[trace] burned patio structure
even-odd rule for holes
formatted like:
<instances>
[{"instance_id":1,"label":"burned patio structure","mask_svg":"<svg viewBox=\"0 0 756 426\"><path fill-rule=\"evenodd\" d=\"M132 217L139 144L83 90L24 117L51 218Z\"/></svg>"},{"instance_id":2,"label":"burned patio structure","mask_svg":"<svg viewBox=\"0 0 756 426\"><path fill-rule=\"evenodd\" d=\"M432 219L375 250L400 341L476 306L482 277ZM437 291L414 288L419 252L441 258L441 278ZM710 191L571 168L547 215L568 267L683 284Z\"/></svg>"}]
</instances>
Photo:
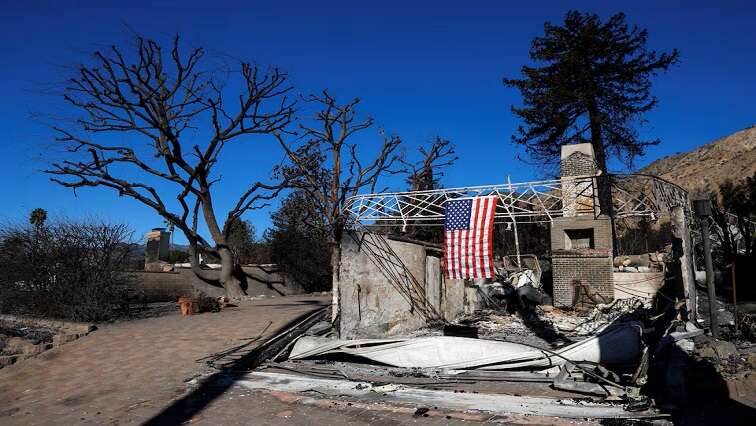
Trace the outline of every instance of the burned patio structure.
<instances>
[{"instance_id":1,"label":"burned patio structure","mask_svg":"<svg viewBox=\"0 0 756 426\"><path fill-rule=\"evenodd\" d=\"M341 338L374 338L400 335L436 322L450 322L489 305L493 281L509 280L513 274L529 271L531 280L542 290L543 269L550 269L550 295L556 308L570 308L583 303L596 304L637 297L651 299L665 283L665 276L674 276L675 297L685 298L693 285L689 224L691 219L687 193L675 185L653 176L639 175L599 175L591 144L563 146L560 179L555 180L415 192L360 195L350 200L347 206L353 229L342 239L342 262L334 278L334 313ZM465 280L444 278L443 248L434 244L404 239L397 230L412 227L437 228L443 226L445 202L450 199L496 195L495 227L505 227L514 240L514 250L497 254L496 265L506 276L493 280ZM639 221L658 229L660 223L671 225L664 242L673 249L668 253L628 251L625 243L620 251L615 245L624 228L637 228ZM533 225L548 226L549 253L521 253L518 240ZM681 268L679 273L669 273L668 267ZM695 317L692 299L689 308Z\"/></svg>"},{"instance_id":2,"label":"burned patio structure","mask_svg":"<svg viewBox=\"0 0 756 426\"><path fill-rule=\"evenodd\" d=\"M691 217L686 191L654 176L626 175L603 176L597 172L590 145L574 145L563 148L560 179L555 180L415 192L360 195L347 201L350 227L341 244L341 265L335 272L331 315L324 311L294 327L264 358L256 372L246 375L242 381L248 388L295 392L313 391L322 395L508 414L601 418L633 418L665 416L653 407L656 396L674 404L681 398L680 379L666 373L677 347L704 333L696 318L689 224ZM495 226L507 228L514 238L514 251L497 254L497 278L468 280L445 278L443 250L440 245L403 236L400 231L418 227L431 229L443 225L445 201L480 196L496 196ZM635 228L639 219L659 228L668 225L666 252L628 252L619 228ZM548 229L550 262L542 262L541 253L521 253L518 236L536 224ZM514 297L523 281L537 296L526 304ZM542 284L547 263L553 287L549 292Z\"/></svg>"}]
</instances>

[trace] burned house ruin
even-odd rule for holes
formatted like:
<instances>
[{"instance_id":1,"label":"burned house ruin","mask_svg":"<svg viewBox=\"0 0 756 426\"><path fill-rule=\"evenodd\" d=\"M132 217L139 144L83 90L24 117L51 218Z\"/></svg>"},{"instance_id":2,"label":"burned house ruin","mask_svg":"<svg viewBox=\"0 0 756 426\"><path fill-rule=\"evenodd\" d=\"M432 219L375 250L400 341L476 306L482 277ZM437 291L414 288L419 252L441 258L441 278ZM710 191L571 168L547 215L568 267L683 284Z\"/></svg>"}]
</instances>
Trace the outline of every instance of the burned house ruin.
<instances>
[{"instance_id":1,"label":"burned house ruin","mask_svg":"<svg viewBox=\"0 0 756 426\"><path fill-rule=\"evenodd\" d=\"M653 176L598 174L591 145L573 145L562 148L561 179L533 182L409 192L360 195L347 201L349 227L341 242L341 263L334 273L331 323L324 309L293 327L265 363L242 381L247 388L280 391L312 391L332 397L340 396L510 414L552 415L561 417L631 419L664 417L649 400L659 395L674 402L684 398L680 379L665 376L663 389L653 396L641 389L678 361L668 349L687 347L704 331L696 324L688 224L687 194L682 189ZM515 242L496 253L494 278L452 279L443 247L431 241L413 239L400 231L443 226L444 232L453 232L445 224L445 203L485 196L487 224L510 234ZM618 251L626 228L637 227L640 220L646 227L672 230L663 252ZM520 252L531 247L519 241L535 228L547 242L544 253ZM660 298L662 284L672 290Z\"/></svg>"},{"instance_id":2,"label":"burned house ruin","mask_svg":"<svg viewBox=\"0 0 756 426\"><path fill-rule=\"evenodd\" d=\"M491 280L465 280L444 278L443 255L438 246L416 242L407 242L381 231L382 227L437 226L443 224L445 202L457 198L495 195L497 199L494 224L514 229L515 235L519 226L535 223L548 223L550 228L550 259L553 305L557 307L570 307L587 299L604 302L642 295L652 296L664 282L664 274L659 255L649 254L617 257L613 239L617 220L640 218L656 222L660 217L672 218L677 211L675 226L687 229L689 217L686 191L654 176L632 175L601 175L597 168L591 144L563 145L561 159L561 178L556 180L411 192L358 195L347 202L351 228L342 241L342 262L334 278L334 311L342 338L372 338L400 335L435 322L453 321L486 305L486 289ZM524 270L525 253L506 253L510 266ZM683 274L685 294L692 284L688 274ZM690 254L679 252L677 256L687 256L681 264L690 264Z\"/></svg>"}]
</instances>

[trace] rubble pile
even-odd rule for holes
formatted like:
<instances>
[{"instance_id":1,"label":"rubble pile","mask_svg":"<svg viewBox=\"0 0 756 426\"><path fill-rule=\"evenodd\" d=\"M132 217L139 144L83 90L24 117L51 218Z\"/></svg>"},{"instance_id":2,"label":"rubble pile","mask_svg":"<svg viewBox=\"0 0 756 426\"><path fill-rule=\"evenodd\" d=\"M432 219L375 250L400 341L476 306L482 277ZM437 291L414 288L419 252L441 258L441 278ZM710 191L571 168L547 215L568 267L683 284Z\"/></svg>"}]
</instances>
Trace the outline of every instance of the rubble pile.
<instances>
[{"instance_id":1,"label":"rubble pile","mask_svg":"<svg viewBox=\"0 0 756 426\"><path fill-rule=\"evenodd\" d=\"M650 272L663 271L665 262L670 256L666 253L654 252L635 255L624 255L614 257L613 262L614 270L617 272Z\"/></svg>"},{"instance_id":2,"label":"rubble pile","mask_svg":"<svg viewBox=\"0 0 756 426\"><path fill-rule=\"evenodd\" d=\"M618 299L606 304L600 304L587 313L576 314L567 314L563 311L553 311L545 313L545 317L561 331L578 336L586 336L595 334L600 332L613 323L639 319L647 317L652 305L648 299L634 298L628 299Z\"/></svg>"},{"instance_id":3,"label":"rubble pile","mask_svg":"<svg viewBox=\"0 0 756 426\"><path fill-rule=\"evenodd\" d=\"M14 363L19 359L39 354L43 351L52 347L53 338L59 333L55 330L47 327L36 327L8 322L0 322L0 368Z\"/></svg>"},{"instance_id":4,"label":"rubble pile","mask_svg":"<svg viewBox=\"0 0 756 426\"><path fill-rule=\"evenodd\" d=\"M566 342L557 328L549 321L543 321L543 310L538 309L538 313L534 312L528 315L508 314L493 310L481 310L460 319L457 324L478 328L479 337L484 339L509 341L547 347L552 347Z\"/></svg>"},{"instance_id":5,"label":"rubble pile","mask_svg":"<svg viewBox=\"0 0 756 426\"><path fill-rule=\"evenodd\" d=\"M738 314L738 338L751 343L756 343L756 313L752 312L742 312Z\"/></svg>"},{"instance_id":6,"label":"rubble pile","mask_svg":"<svg viewBox=\"0 0 756 426\"><path fill-rule=\"evenodd\" d=\"M3 315L0 319L0 368L14 364L21 360L35 356L52 348L74 340L87 334L96 327L84 324L59 322L50 320L38 319L9 315Z\"/></svg>"},{"instance_id":7,"label":"rubble pile","mask_svg":"<svg viewBox=\"0 0 756 426\"><path fill-rule=\"evenodd\" d=\"M461 318L456 324L477 327L481 338L512 341L552 347L598 334L612 324L648 319L651 311L651 304L648 300L639 298L618 299L606 304L600 304L588 312L558 309L547 306L536 306L532 309L508 314L501 310L481 310Z\"/></svg>"}]
</instances>

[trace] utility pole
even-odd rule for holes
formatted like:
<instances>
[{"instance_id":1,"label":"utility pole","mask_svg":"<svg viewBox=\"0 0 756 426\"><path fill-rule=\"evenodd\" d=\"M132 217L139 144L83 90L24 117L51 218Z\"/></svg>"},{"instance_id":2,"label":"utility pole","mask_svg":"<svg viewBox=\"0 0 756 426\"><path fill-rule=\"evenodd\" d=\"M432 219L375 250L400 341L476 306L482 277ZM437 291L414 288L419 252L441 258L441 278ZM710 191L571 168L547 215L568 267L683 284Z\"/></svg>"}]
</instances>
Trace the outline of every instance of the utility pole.
<instances>
[{"instance_id":1,"label":"utility pole","mask_svg":"<svg viewBox=\"0 0 756 426\"><path fill-rule=\"evenodd\" d=\"M710 327L712 335L717 340L719 336L718 323L716 304L716 296L714 284L714 276L711 252L711 244L709 230L709 218L711 215L711 202L707 199L694 200L694 212L700 221L705 261L707 286L709 302L710 323Z\"/></svg>"}]
</instances>

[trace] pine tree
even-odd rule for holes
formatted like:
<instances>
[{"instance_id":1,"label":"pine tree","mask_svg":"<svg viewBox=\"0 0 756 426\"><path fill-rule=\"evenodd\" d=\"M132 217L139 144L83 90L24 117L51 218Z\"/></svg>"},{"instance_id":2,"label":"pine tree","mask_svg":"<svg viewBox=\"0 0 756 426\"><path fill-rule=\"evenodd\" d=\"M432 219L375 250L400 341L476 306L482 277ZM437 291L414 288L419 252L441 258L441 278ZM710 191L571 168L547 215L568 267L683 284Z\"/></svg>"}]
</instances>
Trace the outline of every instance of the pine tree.
<instances>
[{"instance_id":1,"label":"pine tree","mask_svg":"<svg viewBox=\"0 0 756 426\"><path fill-rule=\"evenodd\" d=\"M513 106L512 110L524 123L512 137L513 142L524 146L533 159L539 162L553 162L558 159L562 145L589 142L593 145L598 168L606 173L607 156L615 155L631 167L633 158L644 154L645 147L658 144L659 140L640 140L636 127L645 123L643 115L657 104L657 99L651 95L651 77L678 62L679 54L675 48L668 54L646 49L647 31L636 26L629 27L622 12L604 22L595 14L570 11L561 26L548 23L544 24L544 35L533 40L529 56L539 66L522 66L523 79L504 79L505 85L519 89L524 99L522 108Z\"/></svg>"}]
</instances>

